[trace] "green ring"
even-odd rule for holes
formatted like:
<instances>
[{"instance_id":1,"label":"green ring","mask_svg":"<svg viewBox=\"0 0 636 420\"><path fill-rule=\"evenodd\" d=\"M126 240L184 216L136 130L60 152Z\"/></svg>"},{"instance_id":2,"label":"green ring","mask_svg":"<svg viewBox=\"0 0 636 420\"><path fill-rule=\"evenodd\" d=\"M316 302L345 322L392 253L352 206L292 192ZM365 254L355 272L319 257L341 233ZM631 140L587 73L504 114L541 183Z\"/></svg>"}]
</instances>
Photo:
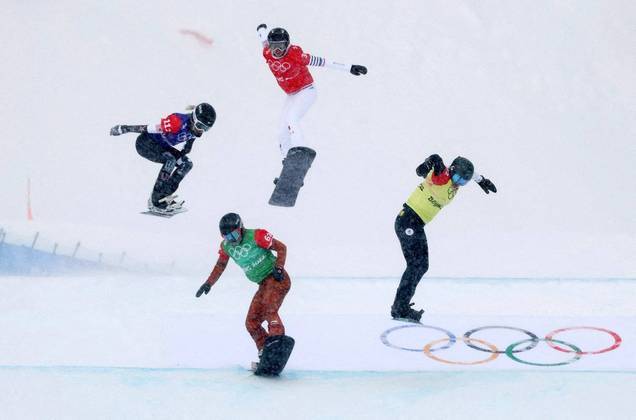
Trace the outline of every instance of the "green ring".
<instances>
[{"instance_id":1,"label":"green ring","mask_svg":"<svg viewBox=\"0 0 636 420\"><path fill-rule=\"evenodd\" d=\"M581 349L574 345L563 341L552 339L540 338L535 341L540 341L557 343L568 347L572 349L575 353L574 357L569 360L563 362L555 363L537 363L525 361L517 357L513 352L514 348L520 345L533 340L534 339L528 339L517 342L510 345L506 348L505 352L508 357L517 362L528 365L537 366L543 366L547 367L552 366L560 366L569 364L576 361L580 359L582 355Z\"/></svg>"}]
</instances>

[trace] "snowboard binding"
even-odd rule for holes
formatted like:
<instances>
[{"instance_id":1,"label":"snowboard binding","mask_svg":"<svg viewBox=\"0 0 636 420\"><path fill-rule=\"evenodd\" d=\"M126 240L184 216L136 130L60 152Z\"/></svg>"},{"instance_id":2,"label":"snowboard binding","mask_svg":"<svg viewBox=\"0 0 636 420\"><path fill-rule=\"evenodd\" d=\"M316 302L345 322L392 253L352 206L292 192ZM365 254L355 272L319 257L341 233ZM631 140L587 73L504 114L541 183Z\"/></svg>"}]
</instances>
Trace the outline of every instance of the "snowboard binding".
<instances>
[{"instance_id":1,"label":"snowboard binding","mask_svg":"<svg viewBox=\"0 0 636 420\"><path fill-rule=\"evenodd\" d=\"M148 201L148 211L141 213L162 217L169 218L177 214L187 211L187 208L183 207L184 202L186 201L182 200L176 201L177 195L169 195L159 200L160 203L165 204L165 206L155 206L151 198Z\"/></svg>"}]
</instances>

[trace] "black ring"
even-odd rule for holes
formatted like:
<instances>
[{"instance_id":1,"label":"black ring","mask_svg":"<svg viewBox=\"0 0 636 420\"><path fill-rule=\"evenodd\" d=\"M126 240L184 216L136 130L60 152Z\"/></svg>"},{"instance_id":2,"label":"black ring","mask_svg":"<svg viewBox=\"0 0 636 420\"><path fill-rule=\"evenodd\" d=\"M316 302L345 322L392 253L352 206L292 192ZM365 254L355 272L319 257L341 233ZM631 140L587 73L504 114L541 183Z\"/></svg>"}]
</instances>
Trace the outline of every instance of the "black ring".
<instances>
[{"instance_id":1,"label":"black ring","mask_svg":"<svg viewBox=\"0 0 636 420\"><path fill-rule=\"evenodd\" d=\"M487 329L504 329L516 331L521 332L529 336L531 340L523 340L526 341L530 341L529 345L523 348L516 350L512 351L512 353L518 353L530 350L536 347L540 341L537 335L531 332L524 329L514 327L504 326L484 326L467 331L464 335L464 341L466 345L476 350L491 353L495 353L490 349L480 347L471 343L470 336L476 332ZM496 351L496 353L505 354L507 350L499 350L501 351Z\"/></svg>"}]
</instances>

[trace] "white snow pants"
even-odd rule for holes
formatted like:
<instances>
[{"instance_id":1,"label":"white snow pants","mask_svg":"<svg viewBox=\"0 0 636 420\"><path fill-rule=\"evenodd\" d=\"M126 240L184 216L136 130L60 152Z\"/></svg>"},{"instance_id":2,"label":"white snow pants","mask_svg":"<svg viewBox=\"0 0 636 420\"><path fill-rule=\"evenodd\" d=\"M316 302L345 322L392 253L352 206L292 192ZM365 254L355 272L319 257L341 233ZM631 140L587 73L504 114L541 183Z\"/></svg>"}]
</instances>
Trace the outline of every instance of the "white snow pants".
<instances>
[{"instance_id":1,"label":"white snow pants","mask_svg":"<svg viewBox=\"0 0 636 420\"><path fill-rule=\"evenodd\" d=\"M296 93L287 95L283 108L280 122L279 135L278 137L280 150L283 159L285 158L290 148L304 145L304 137L300 125L300 121L305 114L316 100L317 96L316 90L314 86L310 86Z\"/></svg>"}]
</instances>

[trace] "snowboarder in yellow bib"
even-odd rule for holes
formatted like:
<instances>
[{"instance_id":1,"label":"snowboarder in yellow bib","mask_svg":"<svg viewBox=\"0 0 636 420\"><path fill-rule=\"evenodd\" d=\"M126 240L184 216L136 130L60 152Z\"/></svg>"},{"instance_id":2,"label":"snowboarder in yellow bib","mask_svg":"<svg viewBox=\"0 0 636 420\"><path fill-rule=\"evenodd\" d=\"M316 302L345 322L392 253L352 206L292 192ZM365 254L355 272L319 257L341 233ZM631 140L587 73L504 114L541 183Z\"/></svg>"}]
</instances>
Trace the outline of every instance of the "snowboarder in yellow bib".
<instances>
[{"instance_id":1,"label":"snowboarder in yellow bib","mask_svg":"<svg viewBox=\"0 0 636 420\"><path fill-rule=\"evenodd\" d=\"M454 199L460 187L466 185L472 178L486 193L497 192L495 185L489 180L475 173L473 164L467 159L463 157L455 158L448 169L438 154L433 154L417 167L416 172L418 176L424 177L424 181L420 184L410 196L395 220L395 231L398 237L407 266L399 284L391 311L391 317L418 323L424 311L410 308L415 304L410 302L414 295L417 285L428 269L428 247L424 228L425 224L430 223L440 210Z\"/></svg>"}]
</instances>

